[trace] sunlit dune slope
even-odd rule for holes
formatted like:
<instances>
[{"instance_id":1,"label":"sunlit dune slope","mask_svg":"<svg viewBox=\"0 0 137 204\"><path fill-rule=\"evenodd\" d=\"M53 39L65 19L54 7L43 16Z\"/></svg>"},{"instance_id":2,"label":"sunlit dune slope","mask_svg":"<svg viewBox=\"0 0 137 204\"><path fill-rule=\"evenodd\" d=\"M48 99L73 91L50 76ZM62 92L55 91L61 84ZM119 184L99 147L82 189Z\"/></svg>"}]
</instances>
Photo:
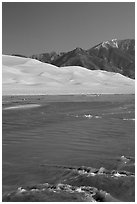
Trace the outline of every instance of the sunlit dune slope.
<instances>
[{"instance_id":1,"label":"sunlit dune slope","mask_svg":"<svg viewBox=\"0 0 137 204\"><path fill-rule=\"evenodd\" d=\"M53 65L41 62L33 59L17 57L13 56L3 55L2 60L2 83L3 95L16 94L76 94L129 94L134 93L135 89L135 81L120 74L116 73L98 70L90 70L82 67L76 66L61 67L61 68L57 67Z\"/></svg>"}]
</instances>

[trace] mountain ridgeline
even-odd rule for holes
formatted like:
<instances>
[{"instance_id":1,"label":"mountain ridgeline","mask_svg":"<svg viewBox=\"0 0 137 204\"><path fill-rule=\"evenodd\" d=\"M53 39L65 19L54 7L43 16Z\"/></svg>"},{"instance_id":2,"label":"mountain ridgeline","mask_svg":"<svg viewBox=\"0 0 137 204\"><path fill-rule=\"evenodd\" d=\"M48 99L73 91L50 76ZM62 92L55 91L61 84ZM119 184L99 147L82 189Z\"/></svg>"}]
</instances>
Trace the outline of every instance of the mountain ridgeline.
<instances>
[{"instance_id":1,"label":"mountain ridgeline","mask_svg":"<svg viewBox=\"0 0 137 204\"><path fill-rule=\"evenodd\" d=\"M110 72L114 72L119 73L130 78L135 79L135 41L134 39L130 39L122 40L112 39L114 40L104 42L97 45L87 50L83 50L82 48L77 48L71 51L67 52L62 52L58 54L55 52L38 54L30 56L30 58L36 59L43 62L48 63L55 65L59 67L70 66L81 66L91 70L104 70Z\"/></svg>"}]
</instances>

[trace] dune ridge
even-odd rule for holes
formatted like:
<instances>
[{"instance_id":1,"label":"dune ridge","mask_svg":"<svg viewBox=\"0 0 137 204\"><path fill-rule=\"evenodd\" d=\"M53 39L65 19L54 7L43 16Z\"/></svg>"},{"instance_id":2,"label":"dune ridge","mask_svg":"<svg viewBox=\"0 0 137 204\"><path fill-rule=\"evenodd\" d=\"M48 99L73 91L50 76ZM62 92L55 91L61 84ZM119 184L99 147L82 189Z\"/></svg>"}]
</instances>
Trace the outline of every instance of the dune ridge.
<instances>
[{"instance_id":1,"label":"dune ridge","mask_svg":"<svg viewBox=\"0 0 137 204\"><path fill-rule=\"evenodd\" d=\"M126 77L118 73L110 72L99 70L90 70L83 67L77 66L58 67L47 63L43 63L37 60L28 58L16 57L17 56L2 55L2 89L3 95L35 95L39 94L46 95L46 94L50 95L54 95L85 94L135 94L135 80Z\"/></svg>"}]
</instances>

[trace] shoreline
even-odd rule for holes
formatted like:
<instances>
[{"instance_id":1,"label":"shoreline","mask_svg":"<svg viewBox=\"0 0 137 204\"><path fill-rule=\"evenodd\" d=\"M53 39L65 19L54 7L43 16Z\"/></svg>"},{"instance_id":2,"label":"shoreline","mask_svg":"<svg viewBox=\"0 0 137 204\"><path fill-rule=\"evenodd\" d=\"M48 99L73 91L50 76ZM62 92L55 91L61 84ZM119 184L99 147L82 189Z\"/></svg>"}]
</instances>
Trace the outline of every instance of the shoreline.
<instances>
[{"instance_id":1,"label":"shoreline","mask_svg":"<svg viewBox=\"0 0 137 204\"><path fill-rule=\"evenodd\" d=\"M43 104L49 102L109 102L113 103L114 102L131 101L135 101L135 94L97 94L91 94L87 95L81 94L77 95L3 95L2 97L2 101L3 105L7 103L17 103L28 104L32 103Z\"/></svg>"},{"instance_id":2,"label":"shoreline","mask_svg":"<svg viewBox=\"0 0 137 204\"><path fill-rule=\"evenodd\" d=\"M7 94L2 94L2 97L11 96L93 96L108 95L135 95L135 93L128 93L130 94L126 93L103 93L99 94L9 94L5 95Z\"/></svg>"}]
</instances>

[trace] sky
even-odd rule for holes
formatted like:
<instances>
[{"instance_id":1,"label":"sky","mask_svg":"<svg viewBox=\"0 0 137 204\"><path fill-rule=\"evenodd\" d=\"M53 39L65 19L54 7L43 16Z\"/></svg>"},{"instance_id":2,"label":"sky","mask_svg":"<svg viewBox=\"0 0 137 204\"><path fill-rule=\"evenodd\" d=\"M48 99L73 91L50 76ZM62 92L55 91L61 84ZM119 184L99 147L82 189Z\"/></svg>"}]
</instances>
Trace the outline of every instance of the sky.
<instances>
[{"instance_id":1,"label":"sky","mask_svg":"<svg viewBox=\"0 0 137 204\"><path fill-rule=\"evenodd\" d=\"M69 51L75 49L76 47L80 47L84 49L88 49L104 41L107 41L113 39L131 39L135 38L135 2L2 2L2 50L3 54L21 54L26 56L30 56L33 54L37 54L54 51L58 52Z\"/></svg>"}]
</instances>

